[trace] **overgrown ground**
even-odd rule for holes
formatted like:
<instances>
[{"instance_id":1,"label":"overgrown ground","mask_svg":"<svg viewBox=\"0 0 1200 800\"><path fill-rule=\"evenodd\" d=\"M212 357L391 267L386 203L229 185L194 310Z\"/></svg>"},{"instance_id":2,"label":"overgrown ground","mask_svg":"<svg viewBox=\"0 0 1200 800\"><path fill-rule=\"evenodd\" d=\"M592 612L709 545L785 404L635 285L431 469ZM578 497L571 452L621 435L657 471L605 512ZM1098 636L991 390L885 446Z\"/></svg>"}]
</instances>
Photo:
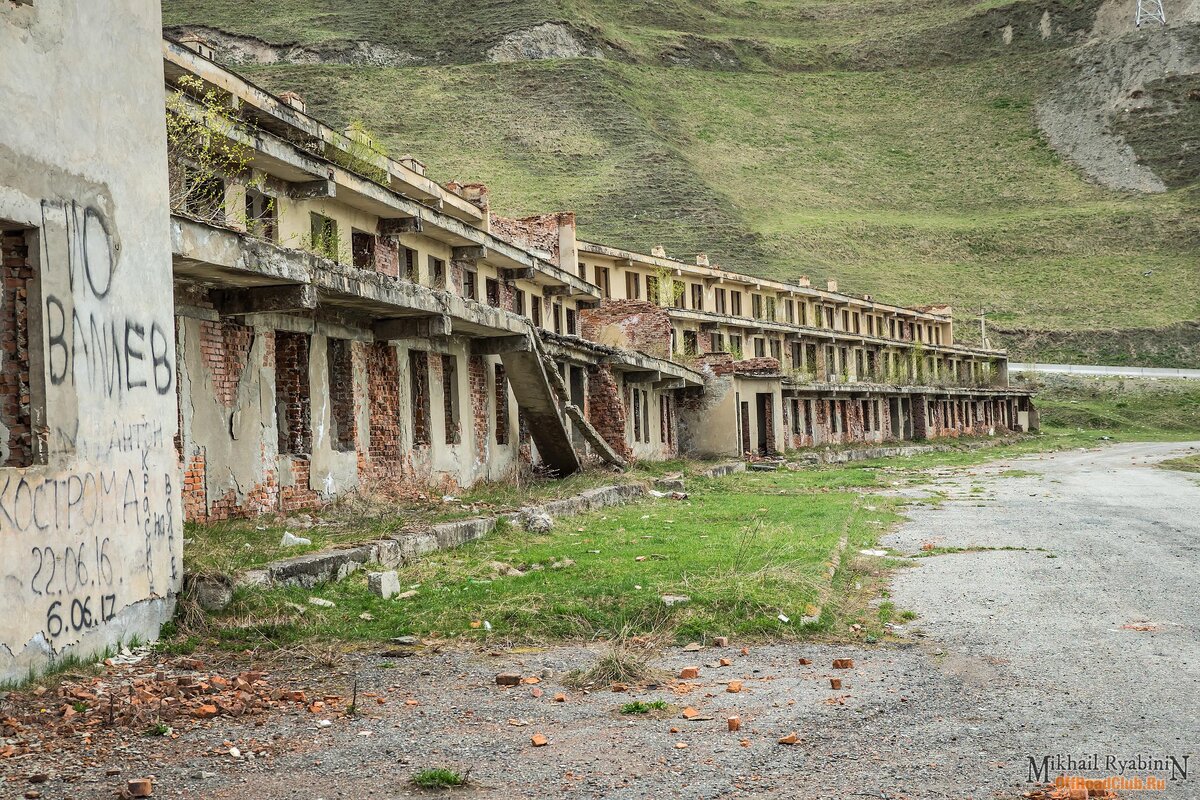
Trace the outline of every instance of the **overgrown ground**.
<instances>
[{"instance_id":1,"label":"overgrown ground","mask_svg":"<svg viewBox=\"0 0 1200 800\"><path fill-rule=\"evenodd\" d=\"M483 540L452 551L433 554L399 570L402 589L415 593L405 599L384 601L369 592L363 574L317 589L238 589L234 604L224 613L178 636L170 646L188 650L204 642L221 647L274 649L304 642L378 642L406 634L502 645L647 636L668 640L690 640L720 629L746 638L879 637L896 611L889 603L871 607L888 562L856 556L904 514L904 502L884 492L927 481L934 470L966 469L992 459L1118 441L1200 439L1200 382L1064 378L1048 375L1039 386L1043 433L984 448L963 440L948 451L841 466L740 474L717 479L695 477L696 465L679 461L646 465L621 479L642 480L669 473L689 475L687 500L659 499L557 521L551 534L540 536L505 527ZM372 505L357 517L352 503L321 513L314 527L296 528L297 518L191 526L184 556L189 568L231 571L284 555L277 542L284 529L311 536L314 548L377 538L401 527L513 509L522 504L567 495L617 479L610 473L588 473L566 481L484 485L448 504L437 500L385 509ZM687 603L666 606L662 595L688 596ZM309 604L314 595L336 603L331 609ZM829 569L835 562L843 566L831 580Z\"/></svg>"},{"instance_id":2,"label":"overgrown ground","mask_svg":"<svg viewBox=\"0 0 1200 800\"><path fill-rule=\"evenodd\" d=\"M629 5L608 0L451 4L433 14L427 3L366 0L330 7L312 0L284 0L263 9L225 0L178 0L164 5L167 24L199 23L280 42L370 41L411 53L423 66L279 65L242 68L274 90L300 89L316 113L339 123L361 118L393 152L418 154L438 179L478 179L490 184L494 208L512 215L564 208L578 211L582 236L641 249L660 243L680 258L705 250L719 265L779 277L839 278L843 288L905 303L950 302L964 324L983 306L1025 357L1039 358L1037 331L1103 331L1155 328L1200 318L1200 283L1193 278L1200 204L1185 179L1174 192L1152 196L1112 192L1090 183L1048 148L1033 119L1033 104L1069 70L1069 48L1087 39L1099 1L1053 3L857 2L809 3L667 0ZM605 56L489 64L486 50L505 36L545 22L561 22L584 44ZM1170 363L1192 351L1193 331L1183 349L1156 352L1151 337L1120 338L1108 361ZM1091 350L1087 337L1058 342L1046 355L1076 359ZM1190 116L1163 116L1149 140L1175 143L1187 137L1168 127ZM1037 27L1047 7L1054 16L1054 33L1044 40ZM1005 25L1013 26L1013 43L1001 44ZM976 328L961 324L966 339Z\"/></svg>"}]
</instances>

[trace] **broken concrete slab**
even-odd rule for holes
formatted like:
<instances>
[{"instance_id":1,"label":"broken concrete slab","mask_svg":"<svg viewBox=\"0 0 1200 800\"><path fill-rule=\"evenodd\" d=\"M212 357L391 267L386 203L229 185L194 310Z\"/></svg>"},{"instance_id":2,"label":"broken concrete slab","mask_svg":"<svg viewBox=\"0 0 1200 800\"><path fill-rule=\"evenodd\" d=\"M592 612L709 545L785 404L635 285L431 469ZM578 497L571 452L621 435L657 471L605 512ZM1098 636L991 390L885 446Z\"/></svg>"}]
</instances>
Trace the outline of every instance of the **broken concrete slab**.
<instances>
[{"instance_id":1,"label":"broken concrete slab","mask_svg":"<svg viewBox=\"0 0 1200 800\"><path fill-rule=\"evenodd\" d=\"M400 593L399 577L396 571L388 571L384 572L373 572L368 575L368 588L374 594L384 599L388 599Z\"/></svg>"}]
</instances>

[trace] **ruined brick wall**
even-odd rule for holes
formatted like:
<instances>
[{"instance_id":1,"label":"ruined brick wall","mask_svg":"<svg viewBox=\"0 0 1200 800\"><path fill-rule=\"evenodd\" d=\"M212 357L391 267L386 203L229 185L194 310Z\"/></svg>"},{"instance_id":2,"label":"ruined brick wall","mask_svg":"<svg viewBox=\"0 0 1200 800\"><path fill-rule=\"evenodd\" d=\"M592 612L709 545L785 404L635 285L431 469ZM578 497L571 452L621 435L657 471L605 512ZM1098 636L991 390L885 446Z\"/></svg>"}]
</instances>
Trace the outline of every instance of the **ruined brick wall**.
<instances>
[{"instance_id":1,"label":"ruined brick wall","mask_svg":"<svg viewBox=\"0 0 1200 800\"><path fill-rule=\"evenodd\" d=\"M275 331L275 359L276 401L278 412L278 447L280 453L307 454L312 451L312 432L310 408L309 363L309 338L307 334L284 331Z\"/></svg>"},{"instance_id":2,"label":"ruined brick wall","mask_svg":"<svg viewBox=\"0 0 1200 800\"><path fill-rule=\"evenodd\" d=\"M746 359L739 361L734 361L722 368L741 375L769 375L778 374L780 370L779 360L769 356Z\"/></svg>"},{"instance_id":3,"label":"ruined brick wall","mask_svg":"<svg viewBox=\"0 0 1200 800\"><path fill-rule=\"evenodd\" d=\"M639 300L602 301L598 307L580 311L580 333L584 338L610 346L632 349L658 358L671 358L671 321L667 311L653 303Z\"/></svg>"},{"instance_id":4,"label":"ruined brick wall","mask_svg":"<svg viewBox=\"0 0 1200 800\"><path fill-rule=\"evenodd\" d=\"M577 266L573 264L559 264L559 256L562 230L568 228L573 231L575 227L575 216L573 212L557 212L514 219L492 214L490 218L491 233L499 238L525 249L532 249L548 254L551 262L573 273Z\"/></svg>"},{"instance_id":5,"label":"ruined brick wall","mask_svg":"<svg viewBox=\"0 0 1200 800\"><path fill-rule=\"evenodd\" d=\"M912 426L912 439L919 440L928 438L929 434L926 397L923 395L913 395L911 404Z\"/></svg>"},{"instance_id":6,"label":"ruined brick wall","mask_svg":"<svg viewBox=\"0 0 1200 800\"><path fill-rule=\"evenodd\" d=\"M468 381L473 414L472 419L472 426L475 449L475 459L477 464L486 464L490 452L489 443L489 424L490 420L489 397L487 386L487 362L482 355L471 355L468 359Z\"/></svg>"},{"instance_id":7,"label":"ruined brick wall","mask_svg":"<svg viewBox=\"0 0 1200 800\"><path fill-rule=\"evenodd\" d=\"M236 403L243 372L249 363L249 354L254 342L254 329L225 318L216 321L200 320L200 347L203 360L207 366L212 387L219 402L224 406L232 408Z\"/></svg>"},{"instance_id":8,"label":"ruined brick wall","mask_svg":"<svg viewBox=\"0 0 1200 800\"><path fill-rule=\"evenodd\" d=\"M587 370L587 418L593 427L618 454L625 458L631 457L632 452L625 436L627 414L618 383L611 369L607 366L589 366Z\"/></svg>"},{"instance_id":9,"label":"ruined brick wall","mask_svg":"<svg viewBox=\"0 0 1200 800\"><path fill-rule=\"evenodd\" d=\"M384 275L395 278L400 277L400 248L398 242L392 237L384 237L376 236L374 252L375 258L375 270Z\"/></svg>"},{"instance_id":10,"label":"ruined brick wall","mask_svg":"<svg viewBox=\"0 0 1200 800\"><path fill-rule=\"evenodd\" d=\"M373 342L367 348L366 363L370 435L367 453L368 457L364 484L377 483L399 473L403 464L401 439L399 386L400 374L397 350L388 342Z\"/></svg>"},{"instance_id":11,"label":"ruined brick wall","mask_svg":"<svg viewBox=\"0 0 1200 800\"><path fill-rule=\"evenodd\" d=\"M2 286L3 296L0 310L0 425L6 434L5 447L7 454L0 466L24 467L33 464L35 449L31 404L28 304L33 273L24 231L0 231L0 257L2 261L3 279Z\"/></svg>"}]
</instances>

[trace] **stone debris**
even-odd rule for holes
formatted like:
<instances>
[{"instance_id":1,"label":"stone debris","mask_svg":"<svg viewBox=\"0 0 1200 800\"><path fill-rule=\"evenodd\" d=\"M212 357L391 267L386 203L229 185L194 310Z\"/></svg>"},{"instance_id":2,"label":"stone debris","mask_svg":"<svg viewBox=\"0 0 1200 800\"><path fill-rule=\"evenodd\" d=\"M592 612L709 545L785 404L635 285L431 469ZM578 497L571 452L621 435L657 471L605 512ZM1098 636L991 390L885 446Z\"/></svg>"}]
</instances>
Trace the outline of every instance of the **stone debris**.
<instances>
[{"instance_id":1,"label":"stone debris","mask_svg":"<svg viewBox=\"0 0 1200 800\"><path fill-rule=\"evenodd\" d=\"M132 779L127 782L126 790L130 797L140 798L149 797L153 795L153 783L151 779L147 778L142 778L138 779Z\"/></svg>"},{"instance_id":2,"label":"stone debris","mask_svg":"<svg viewBox=\"0 0 1200 800\"><path fill-rule=\"evenodd\" d=\"M533 533L544 534L548 533L552 530L554 523L553 518L548 514L538 509L527 509L521 513L520 521L522 528L527 531Z\"/></svg>"},{"instance_id":3,"label":"stone debris","mask_svg":"<svg viewBox=\"0 0 1200 800\"><path fill-rule=\"evenodd\" d=\"M833 690L840 690L842 687L842 680L838 678L830 678L830 688Z\"/></svg>"},{"instance_id":4,"label":"stone debris","mask_svg":"<svg viewBox=\"0 0 1200 800\"><path fill-rule=\"evenodd\" d=\"M723 636L714 637L712 645L714 647L727 647L729 643L728 637Z\"/></svg>"},{"instance_id":5,"label":"stone debris","mask_svg":"<svg viewBox=\"0 0 1200 800\"><path fill-rule=\"evenodd\" d=\"M740 718L736 716L727 717L727 727L729 732L736 732L740 730L740 724L741 726Z\"/></svg>"},{"instance_id":6,"label":"stone debris","mask_svg":"<svg viewBox=\"0 0 1200 800\"><path fill-rule=\"evenodd\" d=\"M373 594L387 600L400 593L400 585L398 573L394 571L385 571L383 572L372 572L368 574L368 588Z\"/></svg>"},{"instance_id":7,"label":"stone debris","mask_svg":"<svg viewBox=\"0 0 1200 800\"><path fill-rule=\"evenodd\" d=\"M337 605L332 601L318 597L310 597L308 600L309 604L323 608L333 608Z\"/></svg>"},{"instance_id":8,"label":"stone debris","mask_svg":"<svg viewBox=\"0 0 1200 800\"><path fill-rule=\"evenodd\" d=\"M502 672L495 675L495 683L499 686L516 686L521 684L522 680L522 676L518 673Z\"/></svg>"},{"instance_id":9,"label":"stone debris","mask_svg":"<svg viewBox=\"0 0 1200 800\"><path fill-rule=\"evenodd\" d=\"M685 680L697 679L700 675L700 668L695 666L688 666L690 667L685 667L680 671L679 678Z\"/></svg>"},{"instance_id":10,"label":"stone debris","mask_svg":"<svg viewBox=\"0 0 1200 800\"><path fill-rule=\"evenodd\" d=\"M778 743L785 745L793 745L798 744L799 738L796 732L792 732L778 739Z\"/></svg>"},{"instance_id":11,"label":"stone debris","mask_svg":"<svg viewBox=\"0 0 1200 800\"><path fill-rule=\"evenodd\" d=\"M730 680L726 686L726 691L729 693L741 693L743 686L743 682L740 680Z\"/></svg>"},{"instance_id":12,"label":"stone debris","mask_svg":"<svg viewBox=\"0 0 1200 800\"><path fill-rule=\"evenodd\" d=\"M854 661L851 659L834 659L831 666L835 669L852 669L854 666Z\"/></svg>"},{"instance_id":13,"label":"stone debris","mask_svg":"<svg viewBox=\"0 0 1200 800\"><path fill-rule=\"evenodd\" d=\"M690 597L683 595L664 594L660 596L662 601L667 607L685 604L690 601Z\"/></svg>"},{"instance_id":14,"label":"stone debris","mask_svg":"<svg viewBox=\"0 0 1200 800\"><path fill-rule=\"evenodd\" d=\"M544 735L540 733L536 733L531 736L531 743L533 747L540 747L547 746L549 742L548 738Z\"/></svg>"},{"instance_id":15,"label":"stone debris","mask_svg":"<svg viewBox=\"0 0 1200 800\"><path fill-rule=\"evenodd\" d=\"M311 546L313 542L309 538L297 536L286 530L281 537L280 546L285 548L301 546Z\"/></svg>"}]
</instances>

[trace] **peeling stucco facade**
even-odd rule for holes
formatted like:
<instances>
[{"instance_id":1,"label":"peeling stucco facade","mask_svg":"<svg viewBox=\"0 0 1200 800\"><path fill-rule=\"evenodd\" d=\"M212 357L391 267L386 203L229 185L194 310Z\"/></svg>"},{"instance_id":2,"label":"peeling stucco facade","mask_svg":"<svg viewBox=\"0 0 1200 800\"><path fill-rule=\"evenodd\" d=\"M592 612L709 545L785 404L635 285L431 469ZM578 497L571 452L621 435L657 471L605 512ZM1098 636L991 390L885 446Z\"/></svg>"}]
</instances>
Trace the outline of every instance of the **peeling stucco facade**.
<instances>
[{"instance_id":1,"label":"peeling stucco facade","mask_svg":"<svg viewBox=\"0 0 1200 800\"><path fill-rule=\"evenodd\" d=\"M4 335L23 346L2 352L4 373L20 377L15 415L6 420L6 439L28 445L6 448L0 474L0 593L6 611L0 619L0 683L17 680L68 655L86 657L134 637L151 639L170 615L182 575L182 509L175 451L175 358L171 282L164 125L160 107L144 100L161 92L159 6L152 0L64 0L54 3L0 4L0 159L0 215L6 268L23 262L24 272L5 281Z\"/></svg>"}]
</instances>

